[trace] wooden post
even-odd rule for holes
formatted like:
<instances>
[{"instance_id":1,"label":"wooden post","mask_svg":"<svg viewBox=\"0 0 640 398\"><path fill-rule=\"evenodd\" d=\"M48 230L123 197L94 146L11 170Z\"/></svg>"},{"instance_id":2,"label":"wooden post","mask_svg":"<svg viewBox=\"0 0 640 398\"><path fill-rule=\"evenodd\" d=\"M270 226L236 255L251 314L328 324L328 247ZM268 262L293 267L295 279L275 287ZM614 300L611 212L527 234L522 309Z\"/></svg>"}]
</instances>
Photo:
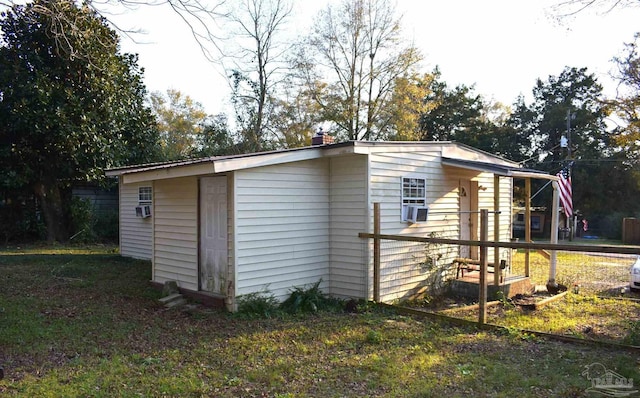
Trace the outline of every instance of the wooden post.
<instances>
[{"instance_id":1,"label":"wooden post","mask_svg":"<svg viewBox=\"0 0 640 398\"><path fill-rule=\"evenodd\" d=\"M552 199L553 197L552 210L551 231L550 244L558 244L558 234L559 204L559 192L558 194L559 187L557 182L553 180L552 184L553 188L553 192ZM557 254L556 250L551 250L550 257L550 262L549 277L548 284L556 285L555 276L556 276L556 272Z\"/></svg>"},{"instance_id":2,"label":"wooden post","mask_svg":"<svg viewBox=\"0 0 640 398\"><path fill-rule=\"evenodd\" d=\"M488 260L486 243L488 236L488 209L482 209L480 213L480 239L481 243L480 252L480 271L479 294L479 315L478 322L481 326L485 323L487 310L486 311L487 293L487 276Z\"/></svg>"},{"instance_id":3,"label":"wooden post","mask_svg":"<svg viewBox=\"0 0 640 398\"><path fill-rule=\"evenodd\" d=\"M374 248L373 271L373 298L375 302L380 302L380 262L381 246L379 237L380 233L380 203L374 203L374 235L373 244Z\"/></svg>"},{"instance_id":4,"label":"wooden post","mask_svg":"<svg viewBox=\"0 0 640 398\"><path fill-rule=\"evenodd\" d=\"M494 238L494 242L500 242L500 176L495 174L494 175ZM500 262L500 252L499 247L494 247L494 286L499 286L501 277L502 271L499 266Z\"/></svg>"},{"instance_id":5,"label":"wooden post","mask_svg":"<svg viewBox=\"0 0 640 398\"><path fill-rule=\"evenodd\" d=\"M531 241L531 182L530 178L526 178L525 181L525 227L525 242L530 243ZM525 249L525 276L530 278L530 249Z\"/></svg>"},{"instance_id":6,"label":"wooden post","mask_svg":"<svg viewBox=\"0 0 640 398\"><path fill-rule=\"evenodd\" d=\"M470 240L478 240L478 233L479 217L478 213L479 201L479 182L472 180L470 183L470 212L469 216L470 228ZM479 248L476 246L470 246L470 258L475 260L479 260Z\"/></svg>"}]
</instances>

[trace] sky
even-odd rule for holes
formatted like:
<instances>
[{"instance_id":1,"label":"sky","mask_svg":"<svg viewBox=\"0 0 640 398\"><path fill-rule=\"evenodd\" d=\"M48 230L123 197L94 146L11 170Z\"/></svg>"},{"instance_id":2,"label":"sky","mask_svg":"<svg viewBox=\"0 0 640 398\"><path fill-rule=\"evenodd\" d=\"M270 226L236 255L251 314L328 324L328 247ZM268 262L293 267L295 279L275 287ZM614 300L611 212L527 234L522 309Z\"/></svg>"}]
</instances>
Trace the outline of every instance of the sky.
<instances>
[{"instance_id":1,"label":"sky","mask_svg":"<svg viewBox=\"0 0 640 398\"><path fill-rule=\"evenodd\" d=\"M397 0L397 10L402 22L403 35L423 52L424 58L422 65L423 72L429 72L437 65L442 73L442 79L450 86L461 84L475 87L475 93L510 106L520 94L529 99L537 79L547 80L550 75L558 76L565 67L587 67L605 87L605 94L614 96L616 87L608 75L614 70L613 57L622 54L624 43L631 42L635 32L640 31L640 8L615 9L609 12L603 9L590 9L558 21L551 7L561 0ZM139 54L139 65L145 68L145 82L149 91L165 92L169 88L178 90L201 103L209 114L228 112L229 90L218 66L206 60L188 27L166 6L140 8L112 18L122 27L130 29L142 29L146 33L134 35L135 40L123 37L122 51ZM292 20L292 37L304 35L317 12L333 0L294 0L294 14Z\"/></svg>"}]
</instances>

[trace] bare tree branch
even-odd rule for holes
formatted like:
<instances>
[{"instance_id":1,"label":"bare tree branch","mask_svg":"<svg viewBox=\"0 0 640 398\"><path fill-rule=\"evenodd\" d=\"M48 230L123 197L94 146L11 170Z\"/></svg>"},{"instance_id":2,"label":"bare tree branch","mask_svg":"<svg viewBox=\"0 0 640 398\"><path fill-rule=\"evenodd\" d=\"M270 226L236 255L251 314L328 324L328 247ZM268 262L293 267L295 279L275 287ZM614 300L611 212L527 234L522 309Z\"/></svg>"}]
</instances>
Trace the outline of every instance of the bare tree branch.
<instances>
[{"instance_id":1,"label":"bare tree branch","mask_svg":"<svg viewBox=\"0 0 640 398\"><path fill-rule=\"evenodd\" d=\"M615 9L640 6L640 1L636 0L562 0L551 7L553 14L558 17L561 18L571 17L590 9L605 14L609 13Z\"/></svg>"},{"instance_id":2,"label":"bare tree branch","mask_svg":"<svg viewBox=\"0 0 640 398\"><path fill-rule=\"evenodd\" d=\"M292 4L287 0L244 0L227 15L228 27L235 37L230 45L231 51L226 53L228 64L224 67L230 69L234 78L232 86L237 118L241 121L246 141L251 143L250 150L261 150L267 139L266 133L271 132L271 117L273 110L272 103L278 89L284 78L280 76L285 64L284 56L291 46L280 39L292 11Z\"/></svg>"},{"instance_id":3,"label":"bare tree branch","mask_svg":"<svg viewBox=\"0 0 640 398\"><path fill-rule=\"evenodd\" d=\"M362 0L352 1L344 0L335 9L330 5L317 16L311 35L300 45L312 49L311 54L304 50L299 50L300 56L310 56L298 64L303 68L313 69L311 71L302 69L300 75L311 92L317 86L317 79L329 79L330 82L322 92L317 92L314 97L328 119L337 126L344 138L351 140L373 140L383 138L388 128L384 114L393 92L396 79L417 65L422 57L416 49L407 45L401 40L400 19L395 17L395 11L392 4L385 0Z\"/></svg>"},{"instance_id":4,"label":"bare tree branch","mask_svg":"<svg viewBox=\"0 0 640 398\"><path fill-rule=\"evenodd\" d=\"M227 0L217 0L211 3L198 0L87 0L83 4L106 22L116 32L137 42L136 37L141 34L141 30L134 30L118 25L116 16L123 13L145 7L169 7L188 27L206 59L212 62L220 62L224 54L220 45L223 38L217 19L228 16L223 10ZM53 22L50 28L60 48L69 52L69 56L76 57L82 57L82 50L71 47L68 35L74 34L81 36L86 33L80 25L65 18L63 8L72 4L72 0L61 0L59 1L39 1L34 3L34 10L49 17ZM19 0L0 0L0 9L19 6L25 2Z\"/></svg>"}]
</instances>

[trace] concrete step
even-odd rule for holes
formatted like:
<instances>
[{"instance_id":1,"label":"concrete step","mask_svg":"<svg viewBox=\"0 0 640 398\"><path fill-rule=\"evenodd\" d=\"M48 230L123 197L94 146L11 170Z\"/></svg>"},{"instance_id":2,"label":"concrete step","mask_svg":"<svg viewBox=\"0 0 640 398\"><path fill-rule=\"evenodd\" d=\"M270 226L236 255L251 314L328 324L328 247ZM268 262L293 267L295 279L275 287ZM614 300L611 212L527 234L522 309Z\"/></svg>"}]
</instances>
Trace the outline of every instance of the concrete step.
<instances>
[{"instance_id":1,"label":"concrete step","mask_svg":"<svg viewBox=\"0 0 640 398\"><path fill-rule=\"evenodd\" d=\"M166 304L173 301L184 297L182 295L178 293L176 293L160 298L159 300L161 303Z\"/></svg>"},{"instance_id":2,"label":"concrete step","mask_svg":"<svg viewBox=\"0 0 640 398\"><path fill-rule=\"evenodd\" d=\"M180 307L186 304L187 302L187 300L183 298L179 298L165 304L165 307L168 308L173 308Z\"/></svg>"},{"instance_id":3,"label":"concrete step","mask_svg":"<svg viewBox=\"0 0 640 398\"><path fill-rule=\"evenodd\" d=\"M175 308L180 307L184 305L188 302L183 296L182 294L177 293L161 298L159 301L164 304L165 308Z\"/></svg>"}]
</instances>

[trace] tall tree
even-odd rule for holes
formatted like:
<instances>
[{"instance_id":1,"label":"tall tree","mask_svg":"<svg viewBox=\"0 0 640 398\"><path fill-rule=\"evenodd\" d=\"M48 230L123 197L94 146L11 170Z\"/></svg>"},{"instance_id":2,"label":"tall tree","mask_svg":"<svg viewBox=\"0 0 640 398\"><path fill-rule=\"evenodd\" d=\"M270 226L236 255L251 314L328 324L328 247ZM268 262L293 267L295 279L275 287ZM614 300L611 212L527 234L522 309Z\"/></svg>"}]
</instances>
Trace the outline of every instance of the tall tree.
<instances>
[{"instance_id":1,"label":"tall tree","mask_svg":"<svg viewBox=\"0 0 640 398\"><path fill-rule=\"evenodd\" d=\"M24 6L15 6L3 13L0 22L2 34L0 44L0 149L0 177L3 185L18 189L27 185L38 198L47 228L48 240L65 240L67 236L67 221L64 199L71 183L79 181L95 181L103 178L103 168L127 163L153 160L157 143L157 133L152 115L144 104L145 90L135 55L119 54L118 36L102 20L86 7L78 8L73 2L64 0L39 0ZM41 7L55 6L65 18L55 20L37 10ZM49 28L54 23L64 24L59 28L68 32L62 45ZM83 56L77 56L67 48L83 48ZM84 31L91 34L75 34Z\"/></svg>"},{"instance_id":2,"label":"tall tree","mask_svg":"<svg viewBox=\"0 0 640 398\"><path fill-rule=\"evenodd\" d=\"M546 82L538 79L533 90L534 101L529 108L534 119L529 121L528 128L535 154L540 158L536 160L544 170L556 171L571 158L576 159L601 159L611 154L611 137L604 121L611 111L605 104L602 88L593 74L589 74L586 68L574 68L566 67L559 76L550 76ZM568 140L567 148L561 145L563 135Z\"/></svg>"},{"instance_id":3,"label":"tall tree","mask_svg":"<svg viewBox=\"0 0 640 398\"><path fill-rule=\"evenodd\" d=\"M226 114L219 114L208 118L204 123L200 133L196 138L196 149L192 154L198 157L230 155L242 153L242 148L234 141L234 134L230 131Z\"/></svg>"},{"instance_id":4,"label":"tall tree","mask_svg":"<svg viewBox=\"0 0 640 398\"><path fill-rule=\"evenodd\" d=\"M166 7L173 11L179 21L186 24L190 29L196 42L207 59L218 62L223 54L220 45L223 35L218 28L218 20L226 15L223 9L227 0L208 1L204 2L197 0L143 0L139 1L125 0L106 0L102 1L85 1L80 3L111 28L123 35L134 36L140 32L118 24L115 16L125 13L133 8L144 7ZM96 51L78 45L72 38L91 34L91 29L73 19L66 11L66 2L54 1L35 2L32 12L51 22L46 27L50 36L57 46L69 55L78 58L87 58L92 56ZM0 0L0 9L7 8L24 4L24 0Z\"/></svg>"},{"instance_id":5,"label":"tall tree","mask_svg":"<svg viewBox=\"0 0 640 398\"><path fill-rule=\"evenodd\" d=\"M319 13L310 34L298 48L296 59L296 67L308 90L315 90L314 97L323 111L324 118L334 124L338 138L353 140L372 140L384 138L391 120L382 116L391 100L396 79L404 75L422 59L416 47L404 45L401 39L400 21L396 17L392 4L385 0L344 0L335 7L330 5ZM318 84L319 81L327 81L327 85Z\"/></svg>"},{"instance_id":6,"label":"tall tree","mask_svg":"<svg viewBox=\"0 0 640 398\"><path fill-rule=\"evenodd\" d=\"M448 140L460 142L492 153L514 159L521 159L521 140L516 130L508 128L506 121L511 113L510 109L499 103L492 103L473 93L473 88L462 84L450 89L442 79L440 71L436 68L426 81L421 82L422 88L420 102L413 102L413 107L420 103L420 112L415 132L416 139L423 140ZM403 109L411 109L411 104L406 104ZM397 84L397 89L403 86Z\"/></svg>"},{"instance_id":7,"label":"tall tree","mask_svg":"<svg viewBox=\"0 0 640 398\"><path fill-rule=\"evenodd\" d=\"M244 145L248 151L259 151L271 145L267 142L274 139L272 120L274 109L273 103L283 79L284 55L289 47L281 37L293 7L288 0L243 0L227 14L233 34L234 45L227 59L231 61L233 96L232 100L236 110L237 121L244 138Z\"/></svg>"},{"instance_id":8,"label":"tall tree","mask_svg":"<svg viewBox=\"0 0 640 398\"><path fill-rule=\"evenodd\" d=\"M614 59L618 69L616 77L620 83L618 93L618 97L611 102L616 113L622 120L624 124L616 129L615 140L617 144L621 147L629 160L634 164L640 163L640 53L638 49L638 43L640 40L640 33L637 33L632 42L626 44L625 49L625 53Z\"/></svg>"},{"instance_id":9,"label":"tall tree","mask_svg":"<svg viewBox=\"0 0 640 398\"><path fill-rule=\"evenodd\" d=\"M426 102L431 104L430 110L422 114L420 121L421 140L451 140L466 141L473 136L481 132L479 126L484 104L480 96L472 94L473 88L462 84L450 90L446 82L439 79L440 73L436 69L435 76L430 85L430 95L425 98Z\"/></svg>"},{"instance_id":10,"label":"tall tree","mask_svg":"<svg viewBox=\"0 0 640 398\"><path fill-rule=\"evenodd\" d=\"M437 74L424 74L412 73L405 76L398 77L395 82L391 101L386 109L388 110L388 116L392 121L391 125L392 131L389 135L393 140L406 141L419 141L422 137L421 120L425 114L432 110L435 104L427 99L432 95L432 85Z\"/></svg>"},{"instance_id":11,"label":"tall tree","mask_svg":"<svg viewBox=\"0 0 640 398\"><path fill-rule=\"evenodd\" d=\"M291 87L290 89L285 91L285 97L274 102L275 108L273 123L274 128L277 132L278 146L285 148L292 148L306 146L310 145L314 131L322 121L322 111L314 100L309 91Z\"/></svg>"},{"instance_id":12,"label":"tall tree","mask_svg":"<svg viewBox=\"0 0 640 398\"><path fill-rule=\"evenodd\" d=\"M611 133L604 122L610 111L603 96L602 88L593 74L589 74L586 68L573 68L567 67L557 76L550 76L546 81L538 80L533 90L534 101L528 105L521 101L515 114L519 117L516 126L529 136L532 150L526 165L555 174L562 168L571 166L574 209L583 213L591 222L593 228L602 228L605 219L616 209L628 209L629 195L637 190L621 190L629 180L620 167L619 151L613 144ZM542 205L547 205L551 191L547 191L535 199ZM566 139L567 145L563 145Z\"/></svg>"},{"instance_id":13,"label":"tall tree","mask_svg":"<svg viewBox=\"0 0 640 398\"><path fill-rule=\"evenodd\" d=\"M191 98L174 89L168 89L166 96L159 92L153 92L150 96L151 108L156 117L159 131L162 156L164 160L176 160L190 157L197 149L197 137L202 134L207 115L202 105Z\"/></svg>"}]
</instances>

